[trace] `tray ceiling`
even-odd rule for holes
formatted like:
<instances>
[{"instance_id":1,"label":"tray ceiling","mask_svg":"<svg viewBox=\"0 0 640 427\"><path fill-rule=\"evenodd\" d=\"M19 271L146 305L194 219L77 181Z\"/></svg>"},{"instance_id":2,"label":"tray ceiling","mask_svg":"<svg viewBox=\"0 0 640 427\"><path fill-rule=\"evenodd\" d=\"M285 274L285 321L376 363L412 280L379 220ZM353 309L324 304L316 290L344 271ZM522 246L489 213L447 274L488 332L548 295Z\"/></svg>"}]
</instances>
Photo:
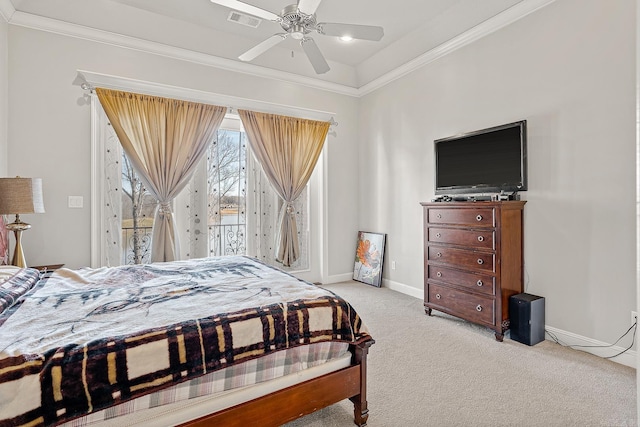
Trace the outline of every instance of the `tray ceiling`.
<instances>
[{"instance_id":1,"label":"tray ceiling","mask_svg":"<svg viewBox=\"0 0 640 427\"><path fill-rule=\"evenodd\" d=\"M385 36L378 42L357 40L346 43L335 38L314 33L313 37L332 69L322 76L316 75L297 41L289 39L255 59L251 64L289 74L298 75L357 88L367 84L489 21L525 3L534 3L537 8L551 0L405 0L396 3L385 0L322 0L316 12L318 21L383 26ZM205 0L6 0L10 2L16 13L8 18L9 22L44 18L191 51L239 62L238 55L282 29L277 23L263 20L256 29L226 20L231 9ZM287 0L242 0L277 14L291 2Z\"/></svg>"}]
</instances>

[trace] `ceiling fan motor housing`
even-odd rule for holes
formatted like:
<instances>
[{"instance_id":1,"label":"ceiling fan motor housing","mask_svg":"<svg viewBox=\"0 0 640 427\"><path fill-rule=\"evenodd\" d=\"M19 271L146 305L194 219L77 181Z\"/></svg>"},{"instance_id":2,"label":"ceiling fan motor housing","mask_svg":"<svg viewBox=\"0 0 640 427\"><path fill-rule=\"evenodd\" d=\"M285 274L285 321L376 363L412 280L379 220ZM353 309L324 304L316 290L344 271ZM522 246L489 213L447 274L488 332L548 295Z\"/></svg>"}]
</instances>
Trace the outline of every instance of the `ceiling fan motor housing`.
<instances>
[{"instance_id":1,"label":"ceiling fan motor housing","mask_svg":"<svg viewBox=\"0 0 640 427\"><path fill-rule=\"evenodd\" d=\"M280 24L283 29L292 35L297 34L305 35L316 29L317 23L315 14L309 15L303 13L298 10L297 4L293 4L286 7L282 10Z\"/></svg>"}]
</instances>

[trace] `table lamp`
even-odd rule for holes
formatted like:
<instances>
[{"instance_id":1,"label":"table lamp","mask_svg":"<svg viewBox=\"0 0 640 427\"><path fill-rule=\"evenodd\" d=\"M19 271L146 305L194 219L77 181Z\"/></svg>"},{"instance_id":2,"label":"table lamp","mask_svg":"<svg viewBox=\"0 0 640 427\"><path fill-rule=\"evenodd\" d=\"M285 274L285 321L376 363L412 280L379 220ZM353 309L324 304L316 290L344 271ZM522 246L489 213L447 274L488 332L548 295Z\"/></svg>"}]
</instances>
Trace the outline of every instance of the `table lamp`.
<instances>
[{"instance_id":1,"label":"table lamp","mask_svg":"<svg viewBox=\"0 0 640 427\"><path fill-rule=\"evenodd\" d=\"M6 225L7 230L13 231L15 236L16 243L12 261L13 265L21 267L27 267L24 256L21 243L21 233L32 226L21 221L19 215L33 213L45 213L42 192L42 180L39 178L26 178L16 177L14 178L0 178L0 214L16 214L14 222Z\"/></svg>"}]
</instances>

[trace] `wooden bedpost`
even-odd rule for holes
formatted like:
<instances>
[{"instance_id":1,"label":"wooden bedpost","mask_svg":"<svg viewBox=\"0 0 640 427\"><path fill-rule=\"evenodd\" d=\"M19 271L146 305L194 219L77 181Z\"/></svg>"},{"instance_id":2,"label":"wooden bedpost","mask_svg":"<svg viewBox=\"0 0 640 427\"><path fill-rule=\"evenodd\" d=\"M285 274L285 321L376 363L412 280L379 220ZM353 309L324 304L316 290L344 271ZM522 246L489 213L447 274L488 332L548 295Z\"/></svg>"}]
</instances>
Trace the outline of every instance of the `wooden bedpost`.
<instances>
[{"instance_id":1,"label":"wooden bedpost","mask_svg":"<svg viewBox=\"0 0 640 427\"><path fill-rule=\"evenodd\" d=\"M351 345L352 359L352 365L360 365L360 392L358 395L348 398L354 403L354 423L360 427L366 426L368 418L368 410L366 397L367 381L367 357L369 349L375 342L372 338L363 342Z\"/></svg>"}]
</instances>

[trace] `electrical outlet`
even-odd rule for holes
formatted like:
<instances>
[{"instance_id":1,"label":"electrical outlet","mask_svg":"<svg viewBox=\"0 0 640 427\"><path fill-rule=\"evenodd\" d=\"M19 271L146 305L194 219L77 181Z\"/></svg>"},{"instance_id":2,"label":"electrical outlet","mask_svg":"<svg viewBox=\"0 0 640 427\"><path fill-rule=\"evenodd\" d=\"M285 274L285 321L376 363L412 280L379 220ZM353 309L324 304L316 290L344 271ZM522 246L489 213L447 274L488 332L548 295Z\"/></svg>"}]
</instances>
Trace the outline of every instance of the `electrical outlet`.
<instances>
[{"instance_id":1,"label":"electrical outlet","mask_svg":"<svg viewBox=\"0 0 640 427\"><path fill-rule=\"evenodd\" d=\"M637 321L637 312L633 311L631 311L631 323L632 325L636 323Z\"/></svg>"},{"instance_id":2,"label":"electrical outlet","mask_svg":"<svg viewBox=\"0 0 640 427\"><path fill-rule=\"evenodd\" d=\"M396 261L391 261L391 269L394 270L396 269Z\"/></svg>"}]
</instances>

